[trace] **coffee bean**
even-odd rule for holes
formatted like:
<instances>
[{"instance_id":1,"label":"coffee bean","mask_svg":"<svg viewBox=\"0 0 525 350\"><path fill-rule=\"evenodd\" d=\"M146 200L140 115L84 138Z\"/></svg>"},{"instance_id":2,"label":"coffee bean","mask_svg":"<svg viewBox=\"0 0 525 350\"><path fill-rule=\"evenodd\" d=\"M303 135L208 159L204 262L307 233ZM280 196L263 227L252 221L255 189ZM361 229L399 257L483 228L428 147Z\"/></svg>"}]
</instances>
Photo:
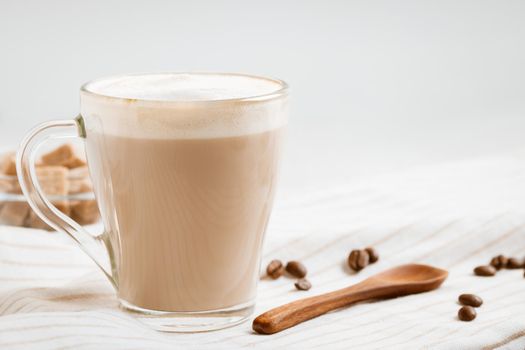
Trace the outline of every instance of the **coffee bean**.
<instances>
[{"instance_id":1,"label":"coffee bean","mask_svg":"<svg viewBox=\"0 0 525 350\"><path fill-rule=\"evenodd\" d=\"M286 267L286 271L292 275L293 276L298 278L302 278L306 276L307 272L307 270L305 266L301 263L297 261L291 261L287 263Z\"/></svg>"},{"instance_id":2,"label":"coffee bean","mask_svg":"<svg viewBox=\"0 0 525 350\"><path fill-rule=\"evenodd\" d=\"M310 289L311 287L311 283L307 280L303 278L301 279L300 279L294 284L295 286L298 290L302 290L306 291Z\"/></svg>"},{"instance_id":3,"label":"coffee bean","mask_svg":"<svg viewBox=\"0 0 525 350\"><path fill-rule=\"evenodd\" d=\"M494 276L496 272L496 270L493 266L487 265L485 266L479 266L474 269L474 274L478 276Z\"/></svg>"},{"instance_id":4,"label":"coffee bean","mask_svg":"<svg viewBox=\"0 0 525 350\"><path fill-rule=\"evenodd\" d=\"M508 259L507 268L510 269L517 269L522 268L524 267L524 263L522 259L516 258L510 258Z\"/></svg>"},{"instance_id":5,"label":"coffee bean","mask_svg":"<svg viewBox=\"0 0 525 350\"><path fill-rule=\"evenodd\" d=\"M474 308L470 306L464 306L460 308L458 312L458 316L459 320L464 321L471 321L475 319L477 315L477 314Z\"/></svg>"},{"instance_id":6,"label":"coffee bean","mask_svg":"<svg viewBox=\"0 0 525 350\"><path fill-rule=\"evenodd\" d=\"M364 250L368 253L369 257L369 263L374 263L379 260L379 256L376 250L372 247L368 247Z\"/></svg>"},{"instance_id":7,"label":"coffee bean","mask_svg":"<svg viewBox=\"0 0 525 350\"><path fill-rule=\"evenodd\" d=\"M490 265L497 269L497 270L508 267L507 266L508 260L508 258L502 255L498 255L498 256L492 258Z\"/></svg>"},{"instance_id":8,"label":"coffee bean","mask_svg":"<svg viewBox=\"0 0 525 350\"><path fill-rule=\"evenodd\" d=\"M361 270L368 265L369 261L369 255L367 251L363 250L352 250L348 258L348 264L350 268L357 272Z\"/></svg>"},{"instance_id":9,"label":"coffee bean","mask_svg":"<svg viewBox=\"0 0 525 350\"><path fill-rule=\"evenodd\" d=\"M483 301L479 296L472 294L461 294L458 299L459 302L463 305L471 306L474 307L478 307L482 305Z\"/></svg>"},{"instance_id":10,"label":"coffee bean","mask_svg":"<svg viewBox=\"0 0 525 350\"><path fill-rule=\"evenodd\" d=\"M281 261L279 260L272 260L268 265L266 270L268 277L269 275L272 279L276 279L278 278L284 274L284 267Z\"/></svg>"}]
</instances>

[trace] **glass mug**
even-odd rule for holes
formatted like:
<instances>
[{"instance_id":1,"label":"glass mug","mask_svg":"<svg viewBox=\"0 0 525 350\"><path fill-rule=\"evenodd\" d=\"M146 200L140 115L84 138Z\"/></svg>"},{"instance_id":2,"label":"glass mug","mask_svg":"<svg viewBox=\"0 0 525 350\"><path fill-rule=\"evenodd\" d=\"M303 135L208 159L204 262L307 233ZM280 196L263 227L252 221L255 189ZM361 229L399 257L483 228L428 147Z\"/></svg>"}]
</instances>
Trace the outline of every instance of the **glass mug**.
<instances>
[{"instance_id":1,"label":"glass mug","mask_svg":"<svg viewBox=\"0 0 525 350\"><path fill-rule=\"evenodd\" d=\"M29 133L21 144L17 158L17 169L22 190L32 208L48 225L72 237L100 268L116 289L121 306L156 329L166 331L200 331L218 329L237 324L251 315L254 305L260 266L262 244L273 201L283 135L288 116L288 87L283 81L240 74L200 73L160 73L129 75L105 78L86 83L80 90L80 114L76 119L51 121L42 124ZM35 174L35 151L46 139L81 137L84 141L88 166L104 227L103 234L93 236L51 204L42 192Z\"/></svg>"}]
</instances>

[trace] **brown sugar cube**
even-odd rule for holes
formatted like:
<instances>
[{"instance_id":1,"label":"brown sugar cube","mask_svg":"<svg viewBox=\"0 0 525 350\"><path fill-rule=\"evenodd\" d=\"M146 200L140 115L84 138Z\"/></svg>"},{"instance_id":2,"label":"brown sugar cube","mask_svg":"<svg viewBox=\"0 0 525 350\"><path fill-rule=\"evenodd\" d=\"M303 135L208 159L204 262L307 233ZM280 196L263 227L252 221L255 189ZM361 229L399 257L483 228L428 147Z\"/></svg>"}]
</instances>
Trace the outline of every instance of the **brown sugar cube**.
<instances>
[{"instance_id":1,"label":"brown sugar cube","mask_svg":"<svg viewBox=\"0 0 525 350\"><path fill-rule=\"evenodd\" d=\"M3 174L7 175L14 176L17 174L16 167L16 154L13 152L6 154L3 158L0 165L0 170Z\"/></svg>"},{"instance_id":2,"label":"brown sugar cube","mask_svg":"<svg viewBox=\"0 0 525 350\"><path fill-rule=\"evenodd\" d=\"M35 168L40 186L45 194L49 196L62 196L67 195L69 188L69 184L67 180L68 172L67 168L60 166L43 166ZM24 226L39 229L52 230L52 228L43 221L31 210L30 211L24 222ZM67 215L69 215L70 211L69 202L65 201L52 201L52 204Z\"/></svg>"},{"instance_id":3,"label":"brown sugar cube","mask_svg":"<svg viewBox=\"0 0 525 350\"><path fill-rule=\"evenodd\" d=\"M74 157L74 152L73 148L71 144L65 144L48 153L44 154L41 158L43 165L62 165L70 159Z\"/></svg>"},{"instance_id":4,"label":"brown sugar cube","mask_svg":"<svg viewBox=\"0 0 525 350\"><path fill-rule=\"evenodd\" d=\"M62 200L61 202L53 202L52 204L59 210L65 214L69 216L71 212L71 208L69 204L70 203L63 204Z\"/></svg>"},{"instance_id":5,"label":"brown sugar cube","mask_svg":"<svg viewBox=\"0 0 525 350\"><path fill-rule=\"evenodd\" d=\"M29 214L26 218L24 222L24 226L38 229L42 229L50 231L54 229L49 226L32 210L30 210ZM71 214L70 213L70 209L69 205L65 205L58 203L53 203L57 208L58 209L67 215Z\"/></svg>"},{"instance_id":6,"label":"brown sugar cube","mask_svg":"<svg viewBox=\"0 0 525 350\"><path fill-rule=\"evenodd\" d=\"M39 229L52 230L52 228L39 218L34 211L30 210L24 222L23 226L28 227Z\"/></svg>"},{"instance_id":7,"label":"brown sugar cube","mask_svg":"<svg viewBox=\"0 0 525 350\"><path fill-rule=\"evenodd\" d=\"M69 170L69 177L68 175L69 183L69 194L74 194L90 192L92 191L92 186L91 182L89 178L89 172L87 166L75 168Z\"/></svg>"},{"instance_id":8,"label":"brown sugar cube","mask_svg":"<svg viewBox=\"0 0 525 350\"><path fill-rule=\"evenodd\" d=\"M89 170L87 166L82 166L84 167L79 167L71 169L70 168L69 174L69 178L77 179L88 178L89 176Z\"/></svg>"},{"instance_id":9,"label":"brown sugar cube","mask_svg":"<svg viewBox=\"0 0 525 350\"><path fill-rule=\"evenodd\" d=\"M45 167L40 167L36 169L38 180L43 191L48 196L67 196L69 189L69 183L67 179L68 175L68 169L61 166L47 166ZM69 214L69 204L66 200L58 201L51 200L53 204L64 213Z\"/></svg>"},{"instance_id":10,"label":"brown sugar cube","mask_svg":"<svg viewBox=\"0 0 525 350\"><path fill-rule=\"evenodd\" d=\"M22 194L22 190L19 181L18 183L18 179L14 179L16 180L11 180L10 188L7 192L11 193ZM0 184L0 188L2 187Z\"/></svg>"},{"instance_id":11,"label":"brown sugar cube","mask_svg":"<svg viewBox=\"0 0 525 350\"><path fill-rule=\"evenodd\" d=\"M72 157L68 159L61 164L62 165L70 169L72 169L86 166L86 161L80 158L75 155L75 156Z\"/></svg>"},{"instance_id":12,"label":"brown sugar cube","mask_svg":"<svg viewBox=\"0 0 525 350\"><path fill-rule=\"evenodd\" d=\"M19 183L17 178L16 177L14 178L3 178L5 179L0 178L0 192L8 193L9 194L22 195L22 190Z\"/></svg>"},{"instance_id":13,"label":"brown sugar cube","mask_svg":"<svg viewBox=\"0 0 525 350\"><path fill-rule=\"evenodd\" d=\"M73 180L69 182L69 189L68 193L71 194L76 194L90 192L92 191L92 187L88 179L81 179L79 180Z\"/></svg>"},{"instance_id":14,"label":"brown sugar cube","mask_svg":"<svg viewBox=\"0 0 525 350\"><path fill-rule=\"evenodd\" d=\"M39 182L42 189L46 195L67 195L68 193L69 184L67 180L68 173L68 169L64 167L60 166L45 166L36 168L37 177Z\"/></svg>"},{"instance_id":15,"label":"brown sugar cube","mask_svg":"<svg viewBox=\"0 0 525 350\"><path fill-rule=\"evenodd\" d=\"M13 190L16 186L15 185L19 183L15 180L14 181L10 179L0 177L0 191L1 193L12 192Z\"/></svg>"},{"instance_id":16,"label":"brown sugar cube","mask_svg":"<svg viewBox=\"0 0 525 350\"><path fill-rule=\"evenodd\" d=\"M5 201L0 209L0 224L4 224L9 225L18 226L22 225L30 210L29 205L24 201ZM21 195L22 192L17 181L15 180L7 180L2 182L1 186L3 191L5 187L5 192L11 194L17 195Z\"/></svg>"},{"instance_id":17,"label":"brown sugar cube","mask_svg":"<svg viewBox=\"0 0 525 350\"><path fill-rule=\"evenodd\" d=\"M23 225L26 218L30 210L29 205L25 202L5 202L0 211L0 224L10 225L15 226L19 226Z\"/></svg>"},{"instance_id":18,"label":"brown sugar cube","mask_svg":"<svg viewBox=\"0 0 525 350\"><path fill-rule=\"evenodd\" d=\"M97 204L95 200L91 200L87 201L79 201L71 203L71 215L72 219L79 223L81 225L85 225L93 223L97 221L99 217L99 212Z\"/></svg>"},{"instance_id":19,"label":"brown sugar cube","mask_svg":"<svg viewBox=\"0 0 525 350\"><path fill-rule=\"evenodd\" d=\"M81 166L83 167L72 168L74 169L69 169L69 175L68 177L70 181L75 181L89 179L89 170L87 166Z\"/></svg>"}]
</instances>

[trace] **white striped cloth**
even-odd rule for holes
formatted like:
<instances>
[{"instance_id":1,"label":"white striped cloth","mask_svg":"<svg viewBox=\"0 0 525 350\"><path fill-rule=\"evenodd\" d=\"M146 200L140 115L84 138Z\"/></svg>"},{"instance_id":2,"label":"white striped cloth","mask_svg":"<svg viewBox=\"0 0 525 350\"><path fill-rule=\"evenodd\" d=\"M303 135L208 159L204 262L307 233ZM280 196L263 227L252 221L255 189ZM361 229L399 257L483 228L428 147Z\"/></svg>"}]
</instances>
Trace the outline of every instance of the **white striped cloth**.
<instances>
[{"instance_id":1,"label":"white striped cloth","mask_svg":"<svg viewBox=\"0 0 525 350\"><path fill-rule=\"evenodd\" d=\"M170 334L153 331L119 309L112 288L87 257L62 234L0 226L0 349L232 349L236 348L427 349L525 349L525 280L522 270L505 270L490 278L472 276L472 269L500 253L521 257L525 255L525 160L510 155L423 168L355 183L351 186L320 191L282 200L277 203L268 232L263 265L273 258L301 260L306 264L313 287L309 292L294 291L293 280L282 278L275 281L261 280L256 314L286 302L347 286L394 265L411 262L431 264L449 270L450 276L441 288L433 292L384 301L358 304L320 317L274 335L268 336L253 334L250 322L220 331L190 334ZM380 260L357 274L350 273L344 264L350 249L375 246L381 256ZM468 292L478 294L485 300L475 320L469 323L457 321L457 295Z\"/></svg>"}]
</instances>

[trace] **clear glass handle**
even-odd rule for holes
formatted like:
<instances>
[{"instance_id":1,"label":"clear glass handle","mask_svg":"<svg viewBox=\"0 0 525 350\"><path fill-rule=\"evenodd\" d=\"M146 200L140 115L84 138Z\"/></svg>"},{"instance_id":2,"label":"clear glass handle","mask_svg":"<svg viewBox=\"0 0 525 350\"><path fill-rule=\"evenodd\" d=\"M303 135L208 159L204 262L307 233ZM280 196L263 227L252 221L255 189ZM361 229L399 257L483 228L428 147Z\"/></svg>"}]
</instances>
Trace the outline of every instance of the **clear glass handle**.
<instances>
[{"instance_id":1,"label":"clear glass handle","mask_svg":"<svg viewBox=\"0 0 525 350\"><path fill-rule=\"evenodd\" d=\"M50 139L57 139L81 137L85 139L85 131L82 116L75 119L50 121L39 125L29 132L20 145L17 155L17 172L20 186L30 206L39 217L50 226L58 231L64 232L80 245L81 249L97 264L116 289L116 284L111 272L107 250L102 235L94 236L89 233L80 225L59 210L47 199L40 186L37 178L35 169L36 151L41 144Z\"/></svg>"}]
</instances>

